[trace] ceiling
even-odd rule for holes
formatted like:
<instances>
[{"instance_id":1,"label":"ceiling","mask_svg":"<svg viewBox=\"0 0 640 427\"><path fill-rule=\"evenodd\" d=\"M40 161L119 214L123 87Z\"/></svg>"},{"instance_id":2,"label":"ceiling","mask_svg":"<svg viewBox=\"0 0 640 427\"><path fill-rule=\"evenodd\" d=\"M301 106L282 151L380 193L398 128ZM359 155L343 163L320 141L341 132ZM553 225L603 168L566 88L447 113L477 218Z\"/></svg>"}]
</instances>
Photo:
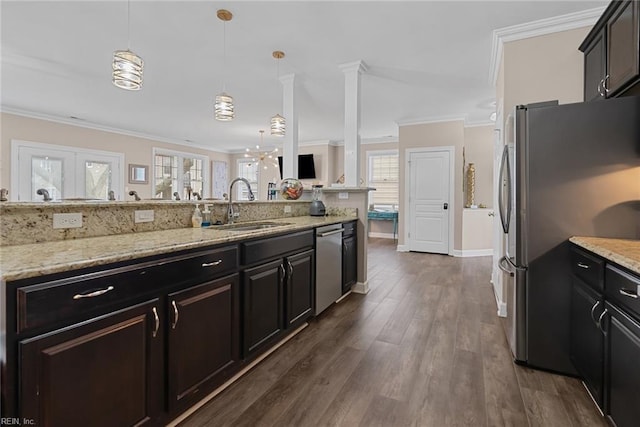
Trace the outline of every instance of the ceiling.
<instances>
[{"instance_id":1,"label":"ceiling","mask_svg":"<svg viewBox=\"0 0 640 427\"><path fill-rule=\"evenodd\" d=\"M112 51L127 48L127 3L123 1L1 1L1 104L3 111L27 113L96 125L221 151L234 151L259 141L259 129L268 129L270 116L281 112L282 88L277 78L278 65L271 52L280 49L287 55L279 62L279 75L296 74L295 104L298 112L299 142L328 141L338 142L343 139L344 77L338 65L361 60L369 67L361 81L361 137L365 140L397 139L398 124L461 116L469 123L488 122L496 92L489 79L492 30L606 5L608 1L439 1L130 1L130 48L145 60L143 89L131 92L116 88L111 82ZM218 122L213 117L213 98L223 87L234 97L236 119L230 122ZM223 23L215 17L217 8L228 8L235 16L226 24L227 58L223 68ZM280 145L281 139L265 135L265 145Z\"/></svg>"}]
</instances>

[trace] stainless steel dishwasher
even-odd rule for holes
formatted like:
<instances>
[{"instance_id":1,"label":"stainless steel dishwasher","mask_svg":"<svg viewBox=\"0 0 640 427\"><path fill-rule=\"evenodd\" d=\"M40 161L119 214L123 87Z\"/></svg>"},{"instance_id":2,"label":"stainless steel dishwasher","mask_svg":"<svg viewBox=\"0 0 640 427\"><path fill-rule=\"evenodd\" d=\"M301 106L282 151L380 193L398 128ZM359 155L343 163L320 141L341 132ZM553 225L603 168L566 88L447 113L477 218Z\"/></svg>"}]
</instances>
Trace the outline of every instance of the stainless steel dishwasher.
<instances>
[{"instance_id":1,"label":"stainless steel dishwasher","mask_svg":"<svg viewBox=\"0 0 640 427\"><path fill-rule=\"evenodd\" d=\"M342 293L342 223L333 225L322 227L316 229L316 282L315 315L320 313L341 297Z\"/></svg>"}]
</instances>

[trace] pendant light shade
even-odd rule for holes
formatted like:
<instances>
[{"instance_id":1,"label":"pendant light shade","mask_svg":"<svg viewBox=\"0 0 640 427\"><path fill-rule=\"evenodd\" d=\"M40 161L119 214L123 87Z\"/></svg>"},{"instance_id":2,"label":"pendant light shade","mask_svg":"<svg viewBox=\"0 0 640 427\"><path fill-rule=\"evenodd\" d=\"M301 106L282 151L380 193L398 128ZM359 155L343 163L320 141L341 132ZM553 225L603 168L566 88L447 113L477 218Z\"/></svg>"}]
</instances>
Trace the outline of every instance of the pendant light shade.
<instances>
[{"instance_id":1,"label":"pendant light shade","mask_svg":"<svg viewBox=\"0 0 640 427\"><path fill-rule=\"evenodd\" d=\"M276 114L271 118L270 127L270 132L272 136L284 136L286 129L286 123L284 118L280 114ZM277 67L277 80L279 80L279 62L285 55L285 53L281 51L273 51L272 54L273 58L276 59Z\"/></svg>"},{"instance_id":2,"label":"pendant light shade","mask_svg":"<svg viewBox=\"0 0 640 427\"><path fill-rule=\"evenodd\" d=\"M224 92L215 97L215 118L220 121L229 121L233 120L234 116L234 111L233 98Z\"/></svg>"},{"instance_id":3,"label":"pendant light shade","mask_svg":"<svg viewBox=\"0 0 640 427\"><path fill-rule=\"evenodd\" d=\"M138 90L142 87L143 81L143 72L144 62L142 58L129 50L119 50L114 52L113 57L113 68L112 81L114 85L120 88L128 90Z\"/></svg>"},{"instance_id":4,"label":"pendant light shade","mask_svg":"<svg viewBox=\"0 0 640 427\"><path fill-rule=\"evenodd\" d=\"M283 117L278 114L277 114L271 118L271 135L278 136L283 136L285 135L286 123L284 117Z\"/></svg>"},{"instance_id":5,"label":"pendant light shade","mask_svg":"<svg viewBox=\"0 0 640 427\"><path fill-rule=\"evenodd\" d=\"M113 53L112 72L112 83L116 86L123 89L135 91L141 89L143 82L143 74L144 62L142 58L134 53L130 49L130 2L127 0L127 33L128 45L127 50L118 50Z\"/></svg>"},{"instance_id":6,"label":"pendant light shade","mask_svg":"<svg viewBox=\"0 0 640 427\"><path fill-rule=\"evenodd\" d=\"M226 22L230 21L233 17L232 13L224 9L217 10L217 16L223 23L223 32L224 36L223 41L223 49L224 53L223 62L223 92L219 94L215 97L214 114L215 119L219 121L231 121L235 118L233 98L225 92L224 75L226 71Z\"/></svg>"}]
</instances>

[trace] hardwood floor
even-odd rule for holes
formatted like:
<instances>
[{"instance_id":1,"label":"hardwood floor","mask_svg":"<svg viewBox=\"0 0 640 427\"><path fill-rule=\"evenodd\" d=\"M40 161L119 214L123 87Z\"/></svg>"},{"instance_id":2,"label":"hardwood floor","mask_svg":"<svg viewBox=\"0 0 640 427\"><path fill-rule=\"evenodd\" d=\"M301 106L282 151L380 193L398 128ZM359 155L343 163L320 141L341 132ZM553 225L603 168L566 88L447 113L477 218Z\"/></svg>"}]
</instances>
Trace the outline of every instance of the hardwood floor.
<instances>
[{"instance_id":1,"label":"hardwood floor","mask_svg":"<svg viewBox=\"0 0 640 427\"><path fill-rule=\"evenodd\" d=\"M371 290L368 295L353 294L324 312L305 329L231 386L179 425L183 427L206 426L570 426L606 426L579 380L521 367L514 364L496 310L494 295L489 284L491 258L456 258L438 255L396 252L392 240L371 239L369 246L369 279Z\"/></svg>"}]
</instances>

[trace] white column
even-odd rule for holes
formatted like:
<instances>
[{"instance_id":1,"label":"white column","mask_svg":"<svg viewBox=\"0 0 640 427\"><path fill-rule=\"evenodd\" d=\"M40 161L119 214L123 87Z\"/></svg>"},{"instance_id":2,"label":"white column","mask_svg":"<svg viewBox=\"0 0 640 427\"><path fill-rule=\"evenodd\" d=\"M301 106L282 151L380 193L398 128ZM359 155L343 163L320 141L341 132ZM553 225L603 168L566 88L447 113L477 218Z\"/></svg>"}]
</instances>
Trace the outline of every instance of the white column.
<instances>
[{"instance_id":1,"label":"white column","mask_svg":"<svg viewBox=\"0 0 640 427\"><path fill-rule=\"evenodd\" d=\"M295 74L289 74L280 77L280 81L283 86L283 115L285 119L285 123L286 127L283 145L283 178L298 178L298 122L297 111L295 107Z\"/></svg>"},{"instance_id":2,"label":"white column","mask_svg":"<svg viewBox=\"0 0 640 427\"><path fill-rule=\"evenodd\" d=\"M359 187L360 173L360 122L361 118L360 101L360 74L368 69L363 61L357 61L339 65L345 76L345 107L344 130L344 163L345 187Z\"/></svg>"}]
</instances>

